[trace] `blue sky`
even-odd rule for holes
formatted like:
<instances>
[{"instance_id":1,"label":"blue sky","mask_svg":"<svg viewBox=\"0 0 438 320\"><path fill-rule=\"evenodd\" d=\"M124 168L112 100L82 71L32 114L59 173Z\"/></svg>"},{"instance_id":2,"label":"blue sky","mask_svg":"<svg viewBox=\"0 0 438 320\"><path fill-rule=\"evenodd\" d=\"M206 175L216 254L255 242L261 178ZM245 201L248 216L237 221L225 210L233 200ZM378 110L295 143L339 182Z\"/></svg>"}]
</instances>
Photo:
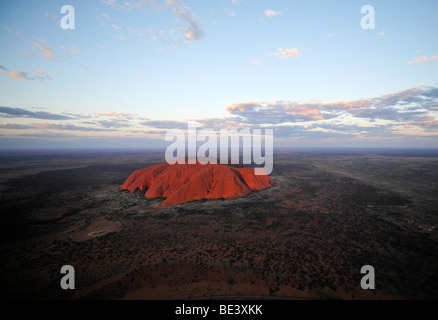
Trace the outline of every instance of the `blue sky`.
<instances>
[{"instance_id":1,"label":"blue sky","mask_svg":"<svg viewBox=\"0 0 438 320\"><path fill-rule=\"evenodd\" d=\"M276 145L295 147L438 147L438 43L436 33L438 29L438 1L335 1L165 0L19 1L2 0L0 4L0 147L139 147L164 145L165 130L184 126L187 120L198 120L199 126L218 130L222 128L273 128ZM65 30L60 27L61 7L67 4L75 8L75 30ZM372 5L375 10L375 29L361 29L362 5Z\"/></svg>"}]
</instances>

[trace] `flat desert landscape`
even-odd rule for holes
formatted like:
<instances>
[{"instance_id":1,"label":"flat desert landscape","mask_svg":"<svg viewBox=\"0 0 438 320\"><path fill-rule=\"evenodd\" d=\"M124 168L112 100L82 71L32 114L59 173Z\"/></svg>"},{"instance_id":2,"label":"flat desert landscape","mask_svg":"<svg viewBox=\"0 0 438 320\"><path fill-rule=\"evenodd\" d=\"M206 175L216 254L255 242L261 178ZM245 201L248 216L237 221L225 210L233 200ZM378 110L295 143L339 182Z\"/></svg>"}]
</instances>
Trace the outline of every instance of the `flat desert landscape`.
<instances>
[{"instance_id":1,"label":"flat desert landscape","mask_svg":"<svg viewBox=\"0 0 438 320\"><path fill-rule=\"evenodd\" d=\"M131 192L118 190L133 171L164 162L163 151L68 150L62 151L3 151L0 155L0 211L1 215L0 276L3 298L16 299L239 299L243 298L278 299L438 299L438 150L288 150L277 150L274 156L274 169L270 177L276 185L241 198L229 200L202 200L160 208L161 198L147 199L141 191ZM62 265L72 265L75 270L75 290L63 290L60 286ZM363 265L372 265L375 270L375 290L363 290L360 285Z\"/></svg>"}]
</instances>

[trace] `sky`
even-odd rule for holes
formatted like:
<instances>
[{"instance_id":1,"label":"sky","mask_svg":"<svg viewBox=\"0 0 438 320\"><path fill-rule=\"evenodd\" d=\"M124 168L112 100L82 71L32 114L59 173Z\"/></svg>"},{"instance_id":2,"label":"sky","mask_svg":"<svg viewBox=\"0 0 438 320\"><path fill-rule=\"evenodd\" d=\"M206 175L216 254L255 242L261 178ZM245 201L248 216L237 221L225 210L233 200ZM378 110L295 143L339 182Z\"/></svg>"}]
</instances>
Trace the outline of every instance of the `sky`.
<instances>
[{"instance_id":1,"label":"sky","mask_svg":"<svg viewBox=\"0 0 438 320\"><path fill-rule=\"evenodd\" d=\"M438 43L436 34L438 29L438 1L369 0L321 1L194 0L54 0L41 1L1 0L0 5L0 148L141 148L166 146L164 139L167 130L187 128L187 121L196 121L199 129L242 129L270 128L274 130L275 147L438 147ZM374 8L374 28L363 28L364 19L369 26L370 11L360 12L365 4ZM64 4L74 8L74 20L72 10L60 12ZM62 20L70 27L74 28L62 28Z\"/></svg>"}]
</instances>

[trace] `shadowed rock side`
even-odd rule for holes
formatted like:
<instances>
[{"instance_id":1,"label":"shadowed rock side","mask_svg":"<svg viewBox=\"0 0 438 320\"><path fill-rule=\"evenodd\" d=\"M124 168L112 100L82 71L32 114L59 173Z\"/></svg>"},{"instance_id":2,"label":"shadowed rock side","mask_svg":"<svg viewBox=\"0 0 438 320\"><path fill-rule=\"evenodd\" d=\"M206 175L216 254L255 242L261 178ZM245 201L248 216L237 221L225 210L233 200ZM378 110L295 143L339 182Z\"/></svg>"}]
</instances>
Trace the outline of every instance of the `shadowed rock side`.
<instances>
[{"instance_id":1,"label":"shadowed rock side","mask_svg":"<svg viewBox=\"0 0 438 320\"><path fill-rule=\"evenodd\" d=\"M261 190L273 186L274 184L268 175L254 175L254 168L240 167L233 167L228 165L212 164L207 164L203 165L199 163L193 164L178 164L170 165L167 163L163 163L135 171L125 182L120 189L134 192L137 190L146 190L145 197L152 198L161 197L166 198L161 204L161 206L168 206L187 202L195 200L208 199L229 199L241 197L250 194L251 192Z\"/></svg>"}]
</instances>

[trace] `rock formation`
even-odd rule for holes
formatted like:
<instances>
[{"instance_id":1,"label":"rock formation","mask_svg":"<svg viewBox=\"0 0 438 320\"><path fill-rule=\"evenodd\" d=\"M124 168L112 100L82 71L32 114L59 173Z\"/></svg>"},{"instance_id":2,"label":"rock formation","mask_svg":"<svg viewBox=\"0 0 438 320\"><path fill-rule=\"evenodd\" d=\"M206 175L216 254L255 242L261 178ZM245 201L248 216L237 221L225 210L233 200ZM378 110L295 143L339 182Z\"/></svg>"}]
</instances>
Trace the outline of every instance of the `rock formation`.
<instances>
[{"instance_id":1,"label":"rock formation","mask_svg":"<svg viewBox=\"0 0 438 320\"><path fill-rule=\"evenodd\" d=\"M189 202L189 201L205 199L229 199L241 197L249 194L252 192L268 188L274 185L268 175L254 175L254 168L238 166L215 164L207 164L203 165L198 162L195 164L178 164L170 165L166 162L135 171L124 183L120 189L132 192L139 190L143 191L147 190L144 197L151 198L161 197L166 198L161 204L161 206L166 206Z\"/></svg>"}]
</instances>

